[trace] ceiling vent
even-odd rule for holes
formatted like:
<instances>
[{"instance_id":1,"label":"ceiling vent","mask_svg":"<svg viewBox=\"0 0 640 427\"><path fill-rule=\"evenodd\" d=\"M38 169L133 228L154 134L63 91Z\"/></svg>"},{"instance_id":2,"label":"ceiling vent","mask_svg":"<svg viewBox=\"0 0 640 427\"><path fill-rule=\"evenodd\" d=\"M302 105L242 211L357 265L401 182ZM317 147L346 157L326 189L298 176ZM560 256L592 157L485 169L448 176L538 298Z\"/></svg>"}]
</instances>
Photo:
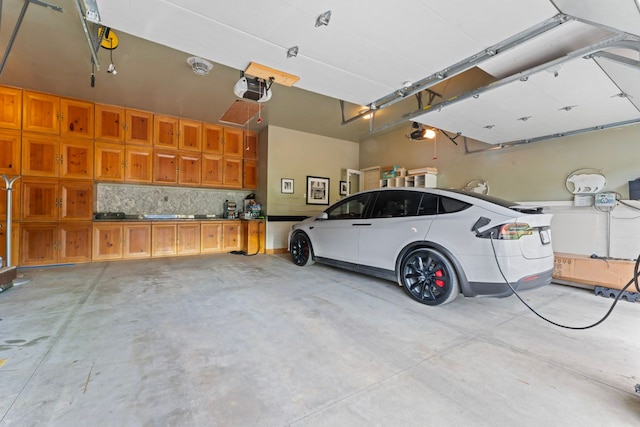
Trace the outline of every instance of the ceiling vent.
<instances>
[{"instance_id":1,"label":"ceiling vent","mask_svg":"<svg viewBox=\"0 0 640 427\"><path fill-rule=\"evenodd\" d=\"M187 63L191 66L194 73L198 75L204 75L208 74L213 67L212 63L204 59L197 57L191 57L187 59Z\"/></svg>"}]
</instances>

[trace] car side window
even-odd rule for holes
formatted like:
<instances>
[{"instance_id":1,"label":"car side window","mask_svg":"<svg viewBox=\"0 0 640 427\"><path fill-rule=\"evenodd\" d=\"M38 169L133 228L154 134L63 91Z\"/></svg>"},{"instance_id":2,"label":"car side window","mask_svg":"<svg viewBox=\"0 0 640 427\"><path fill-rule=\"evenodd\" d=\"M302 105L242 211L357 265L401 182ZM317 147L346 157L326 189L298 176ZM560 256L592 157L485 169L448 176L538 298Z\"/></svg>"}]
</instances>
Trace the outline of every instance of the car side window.
<instances>
[{"instance_id":1,"label":"car side window","mask_svg":"<svg viewBox=\"0 0 640 427\"><path fill-rule=\"evenodd\" d=\"M439 197L437 195L428 193L424 193L419 208L418 215L423 216L432 215L436 215L438 212L438 201Z\"/></svg>"},{"instance_id":2,"label":"car side window","mask_svg":"<svg viewBox=\"0 0 640 427\"><path fill-rule=\"evenodd\" d=\"M344 200L327 210L328 218L329 220L342 219L351 219L364 217L365 209L368 201L370 197L369 193L365 194L357 195Z\"/></svg>"},{"instance_id":3,"label":"car side window","mask_svg":"<svg viewBox=\"0 0 640 427\"><path fill-rule=\"evenodd\" d=\"M470 204L462 201L447 197L440 196L440 200L439 213L452 213L461 211L471 206Z\"/></svg>"},{"instance_id":4,"label":"car side window","mask_svg":"<svg viewBox=\"0 0 640 427\"><path fill-rule=\"evenodd\" d=\"M422 192L410 191L380 191L372 210L371 218L390 218L397 217L414 216L418 215L420 203L422 196Z\"/></svg>"}]
</instances>

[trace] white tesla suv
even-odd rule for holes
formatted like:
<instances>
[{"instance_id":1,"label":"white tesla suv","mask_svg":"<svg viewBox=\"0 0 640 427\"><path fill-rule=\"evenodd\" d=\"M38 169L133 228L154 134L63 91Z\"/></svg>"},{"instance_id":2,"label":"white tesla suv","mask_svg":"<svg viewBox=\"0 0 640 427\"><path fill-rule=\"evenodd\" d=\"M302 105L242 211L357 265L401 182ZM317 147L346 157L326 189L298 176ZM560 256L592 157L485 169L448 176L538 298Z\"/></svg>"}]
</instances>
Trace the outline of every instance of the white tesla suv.
<instances>
[{"instance_id":1,"label":"white tesla suv","mask_svg":"<svg viewBox=\"0 0 640 427\"><path fill-rule=\"evenodd\" d=\"M304 266L319 262L356 271L397 282L414 299L427 305L438 305L452 301L460 291L465 296L508 296L513 293L506 281L517 291L540 287L551 282L554 258L551 242L550 222L552 215L543 213L541 207L521 205L481 194L455 190L416 188L384 188L359 193L341 200L324 211L293 226L289 235L289 250L295 265Z\"/></svg>"}]
</instances>

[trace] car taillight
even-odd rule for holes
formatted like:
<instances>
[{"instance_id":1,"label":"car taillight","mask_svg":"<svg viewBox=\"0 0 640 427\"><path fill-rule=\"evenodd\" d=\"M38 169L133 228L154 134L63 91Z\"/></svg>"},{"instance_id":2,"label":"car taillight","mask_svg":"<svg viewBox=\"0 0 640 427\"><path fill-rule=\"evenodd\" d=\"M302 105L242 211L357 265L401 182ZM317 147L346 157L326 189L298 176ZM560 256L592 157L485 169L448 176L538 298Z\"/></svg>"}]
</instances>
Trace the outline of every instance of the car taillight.
<instances>
[{"instance_id":1,"label":"car taillight","mask_svg":"<svg viewBox=\"0 0 640 427\"><path fill-rule=\"evenodd\" d=\"M507 223L509 224L504 224L494 227L479 234L476 236L483 238L490 238L502 240L517 240L524 236L533 234L533 229L527 223Z\"/></svg>"}]
</instances>

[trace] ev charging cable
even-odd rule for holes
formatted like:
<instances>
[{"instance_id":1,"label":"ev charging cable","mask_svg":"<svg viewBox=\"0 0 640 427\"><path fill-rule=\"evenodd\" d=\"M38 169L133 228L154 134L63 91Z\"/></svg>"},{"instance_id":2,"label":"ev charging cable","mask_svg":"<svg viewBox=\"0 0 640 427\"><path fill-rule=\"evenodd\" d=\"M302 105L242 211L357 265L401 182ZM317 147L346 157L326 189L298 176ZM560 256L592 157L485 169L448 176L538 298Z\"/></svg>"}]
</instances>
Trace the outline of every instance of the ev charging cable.
<instances>
[{"instance_id":1,"label":"ev charging cable","mask_svg":"<svg viewBox=\"0 0 640 427\"><path fill-rule=\"evenodd\" d=\"M563 325L548 319L537 312L528 304L523 299L513 287L506 277L500 265L494 245L494 234L492 231L490 238L493 254L500 273L505 282L517 297L530 311L543 320L558 327L573 330L584 330L592 328L604 322L609 316L625 291L634 283L636 291L640 293L640 286L637 278L640 276L640 255L636 260L634 268L634 275L618 294L611 306L604 316L599 320L591 325L576 327Z\"/></svg>"}]
</instances>

